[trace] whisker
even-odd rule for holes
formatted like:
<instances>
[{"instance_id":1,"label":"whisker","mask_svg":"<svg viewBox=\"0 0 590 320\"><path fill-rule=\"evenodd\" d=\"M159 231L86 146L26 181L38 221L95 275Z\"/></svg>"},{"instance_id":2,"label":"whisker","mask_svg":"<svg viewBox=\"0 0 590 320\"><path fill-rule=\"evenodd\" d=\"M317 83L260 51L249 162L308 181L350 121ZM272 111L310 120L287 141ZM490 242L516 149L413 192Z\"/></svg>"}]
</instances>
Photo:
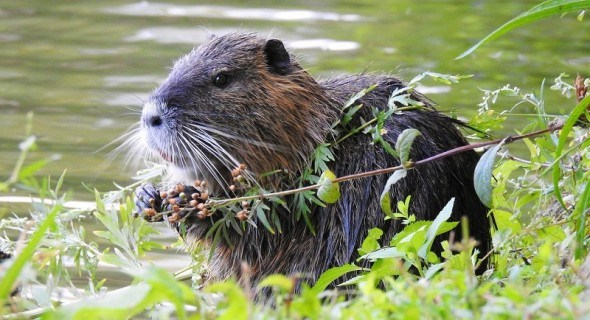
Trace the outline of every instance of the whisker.
<instances>
[{"instance_id":1,"label":"whisker","mask_svg":"<svg viewBox=\"0 0 590 320\"><path fill-rule=\"evenodd\" d=\"M237 159L228 151L220 145L219 141L197 126L193 126L190 128L185 128L185 132L189 132L194 141L204 149L209 151L229 172L240 165L240 161ZM255 184L258 184L251 173L252 172L247 171L242 174L247 180ZM199 150L198 146L194 145L195 150Z\"/></svg>"},{"instance_id":2,"label":"whisker","mask_svg":"<svg viewBox=\"0 0 590 320\"><path fill-rule=\"evenodd\" d=\"M192 154L198 158L199 162L195 161L195 159L191 157L190 159L193 165L194 170L202 172L202 171L198 163L200 163L204 165L207 171L224 190L226 190L227 181L224 180L222 175L216 167L212 164L210 159L207 158L205 154L202 153L198 147L193 144L194 140L190 140L183 136L182 140L186 143L181 145L187 154ZM193 153L192 153L188 150L193 150Z\"/></svg>"},{"instance_id":3,"label":"whisker","mask_svg":"<svg viewBox=\"0 0 590 320\"><path fill-rule=\"evenodd\" d=\"M215 156L218 160L223 161L216 154L213 150L208 149L209 146L201 142L201 139L191 139L188 143L192 148L199 153L201 161L207 168L211 173L218 177L222 177L222 176L218 169L212 164L210 159L201 151L200 152L201 148L209 151L214 158ZM202 146L200 149L198 145ZM221 184L221 181L217 181Z\"/></svg>"},{"instance_id":4,"label":"whisker","mask_svg":"<svg viewBox=\"0 0 590 320\"><path fill-rule=\"evenodd\" d=\"M127 129L127 131L117 138L116 138L102 147L95 151L95 153L99 152L115 144L119 145L114 149L108 153L108 156L111 156L112 154L116 155L116 153L120 152L123 145L128 144L130 139L134 139L134 136L139 135L141 129L138 122Z\"/></svg>"},{"instance_id":5,"label":"whisker","mask_svg":"<svg viewBox=\"0 0 590 320\"><path fill-rule=\"evenodd\" d=\"M221 131L221 130L198 124L188 124L204 131L211 132L224 137L257 146L262 147L269 149L278 151L285 152L289 150L289 148L275 144L258 140L254 140L230 134L226 132Z\"/></svg>"}]
</instances>

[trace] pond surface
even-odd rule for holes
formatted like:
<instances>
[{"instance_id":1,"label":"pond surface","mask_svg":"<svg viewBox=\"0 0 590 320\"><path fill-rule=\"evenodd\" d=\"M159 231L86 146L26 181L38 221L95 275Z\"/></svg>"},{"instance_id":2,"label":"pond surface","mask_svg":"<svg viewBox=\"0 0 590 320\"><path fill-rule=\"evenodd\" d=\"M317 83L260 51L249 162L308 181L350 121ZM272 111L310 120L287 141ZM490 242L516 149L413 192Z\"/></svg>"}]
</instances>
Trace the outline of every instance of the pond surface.
<instances>
[{"instance_id":1,"label":"pond surface","mask_svg":"<svg viewBox=\"0 0 590 320\"><path fill-rule=\"evenodd\" d=\"M493 1L294 1L279 3L268 1L251 1L247 7L242 1L227 1L222 5L193 1L147 2L104 1L98 2L62 1L19 1L2 1L0 11L0 179L7 177L18 157L18 143L23 140L27 112L34 111L33 132L38 138L38 149L30 155L29 161L47 158L55 159L41 174L58 176L67 168L66 184L78 199L92 198L80 182L105 190L111 189L113 180L123 184L130 182L131 170L125 169L123 156L109 161L106 156L115 146L109 144L138 119L138 113L146 96L165 76L174 60L211 35L237 30L255 31L282 39L299 57L303 66L315 76L324 77L340 73L377 72L394 73L407 80L427 70L451 74L471 74L475 77L451 87L429 82L424 91L445 110L454 109L461 117L473 114L481 97L480 88L495 89L509 83L531 90L539 88L543 79L550 81L562 72L572 74L589 72L590 56L590 34L587 21L577 22L574 15L548 19L510 33L465 59L457 61L453 58L504 22L533 6L537 1L516 1L512 3Z\"/></svg>"}]
</instances>

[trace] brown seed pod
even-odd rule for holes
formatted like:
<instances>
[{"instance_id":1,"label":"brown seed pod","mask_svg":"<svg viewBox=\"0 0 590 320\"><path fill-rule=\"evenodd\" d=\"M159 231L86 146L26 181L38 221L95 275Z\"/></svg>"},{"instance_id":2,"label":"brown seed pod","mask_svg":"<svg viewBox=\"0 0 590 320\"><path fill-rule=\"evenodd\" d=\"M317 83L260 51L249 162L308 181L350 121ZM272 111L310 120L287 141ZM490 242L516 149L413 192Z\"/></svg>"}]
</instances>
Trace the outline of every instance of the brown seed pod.
<instances>
[{"instance_id":1,"label":"brown seed pod","mask_svg":"<svg viewBox=\"0 0 590 320\"><path fill-rule=\"evenodd\" d=\"M181 212L180 211L180 207L177 205L173 205L173 206L172 208L175 213Z\"/></svg>"},{"instance_id":2,"label":"brown seed pod","mask_svg":"<svg viewBox=\"0 0 590 320\"><path fill-rule=\"evenodd\" d=\"M244 220L248 219L248 211L246 210L242 210L236 213L236 218L241 221L246 221Z\"/></svg>"},{"instance_id":3,"label":"brown seed pod","mask_svg":"<svg viewBox=\"0 0 590 320\"><path fill-rule=\"evenodd\" d=\"M201 188L206 188L207 186L207 182L206 181L202 181L200 185Z\"/></svg>"},{"instance_id":4,"label":"brown seed pod","mask_svg":"<svg viewBox=\"0 0 590 320\"><path fill-rule=\"evenodd\" d=\"M143 213L145 216L152 217L156 215L156 211L152 208L147 208L143 210Z\"/></svg>"},{"instance_id":5,"label":"brown seed pod","mask_svg":"<svg viewBox=\"0 0 590 320\"><path fill-rule=\"evenodd\" d=\"M242 208L248 208L250 205L251 204L247 201L242 201L241 204Z\"/></svg>"},{"instance_id":6,"label":"brown seed pod","mask_svg":"<svg viewBox=\"0 0 590 320\"><path fill-rule=\"evenodd\" d=\"M198 188L199 186L200 188L201 182L201 180L197 179L194 181L194 185L193 183L194 187Z\"/></svg>"},{"instance_id":7,"label":"brown seed pod","mask_svg":"<svg viewBox=\"0 0 590 320\"><path fill-rule=\"evenodd\" d=\"M202 212L204 216L209 216L211 213L208 208L204 207L206 208L204 208L200 211Z\"/></svg>"},{"instance_id":8,"label":"brown seed pod","mask_svg":"<svg viewBox=\"0 0 590 320\"><path fill-rule=\"evenodd\" d=\"M178 194L179 193L175 191L177 190L172 189L168 191L167 198L173 198L177 196Z\"/></svg>"},{"instance_id":9,"label":"brown seed pod","mask_svg":"<svg viewBox=\"0 0 590 320\"><path fill-rule=\"evenodd\" d=\"M168 217L168 222L171 223L175 223L179 221L181 220L179 219L181 219L179 214L178 213L174 213Z\"/></svg>"},{"instance_id":10,"label":"brown seed pod","mask_svg":"<svg viewBox=\"0 0 590 320\"><path fill-rule=\"evenodd\" d=\"M200 199L204 201L206 201L209 197L208 193L204 193L206 192L202 193L201 194Z\"/></svg>"},{"instance_id":11,"label":"brown seed pod","mask_svg":"<svg viewBox=\"0 0 590 320\"><path fill-rule=\"evenodd\" d=\"M205 213L204 215L202 211L198 211L197 214L196 213L198 219L202 220L206 218L206 217Z\"/></svg>"},{"instance_id":12,"label":"brown seed pod","mask_svg":"<svg viewBox=\"0 0 590 320\"><path fill-rule=\"evenodd\" d=\"M163 199L167 198L168 197L168 193L163 191L163 192L160 193L160 198Z\"/></svg>"},{"instance_id":13,"label":"brown seed pod","mask_svg":"<svg viewBox=\"0 0 590 320\"><path fill-rule=\"evenodd\" d=\"M197 207L199 203L198 204L197 200L194 200L194 199L190 201L189 204L191 207Z\"/></svg>"},{"instance_id":14,"label":"brown seed pod","mask_svg":"<svg viewBox=\"0 0 590 320\"><path fill-rule=\"evenodd\" d=\"M191 198L194 200L199 200L200 198L200 194L195 192L196 193L193 193L191 194Z\"/></svg>"},{"instance_id":15,"label":"brown seed pod","mask_svg":"<svg viewBox=\"0 0 590 320\"><path fill-rule=\"evenodd\" d=\"M231 176L235 178L236 177L241 173L240 170L236 169L232 169L234 170L231 170Z\"/></svg>"},{"instance_id":16,"label":"brown seed pod","mask_svg":"<svg viewBox=\"0 0 590 320\"><path fill-rule=\"evenodd\" d=\"M169 204L174 205L178 204L177 203L177 200L174 198L169 198L167 199Z\"/></svg>"},{"instance_id":17,"label":"brown seed pod","mask_svg":"<svg viewBox=\"0 0 590 320\"><path fill-rule=\"evenodd\" d=\"M235 192L236 188L236 186L234 185L230 185L229 187L230 191Z\"/></svg>"},{"instance_id":18,"label":"brown seed pod","mask_svg":"<svg viewBox=\"0 0 590 320\"><path fill-rule=\"evenodd\" d=\"M202 209L206 208L205 204L203 203L198 203L196 206L197 209L200 210L204 210Z\"/></svg>"},{"instance_id":19,"label":"brown seed pod","mask_svg":"<svg viewBox=\"0 0 590 320\"><path fill-rule=\"evenodd\" d=\"M178 183L175 187L175 191L178 193L180 193L184 192L184 185L179 183L179 185Z\"/></svg>"},{"instance_id":20,"label":"brown seed pod","mask_svg":"<svg viewBox=\"0 0 590 320\"><path fill-rule=\"evenodd\" d=\"M246 165L242 163L242 164L239 165L239 169L242 171L246 169Z\"/></svg>"}]
</instances>

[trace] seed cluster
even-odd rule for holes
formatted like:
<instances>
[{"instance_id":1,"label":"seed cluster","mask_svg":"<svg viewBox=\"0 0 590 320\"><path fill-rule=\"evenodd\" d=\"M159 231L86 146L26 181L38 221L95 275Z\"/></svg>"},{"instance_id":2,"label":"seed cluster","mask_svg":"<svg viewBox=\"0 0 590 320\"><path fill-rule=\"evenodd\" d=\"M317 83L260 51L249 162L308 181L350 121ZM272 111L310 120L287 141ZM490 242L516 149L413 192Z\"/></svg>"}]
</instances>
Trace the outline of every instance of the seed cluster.
<instances>
[{"instance_id":1,"label":"seed cluster","mask_svg":"<svg viewBox=\"0 0 590 320\"><path fill-rule=\"evenodd\" d=\"M239 164L241 165L235 168L231 172L233 184L228 187L232 192L237 193L243 189L242 184L246 183L246 180L243 175L244 171L247 167L243 164ZM250 208L250 202L246 201L242 201L240 204L243 210L238 211L235 216L238 220L243 221L247 220L250 215L249 206Z\"/></svg>"},{"instance_id":2,"label":"seed cluster","mask_svg":"<svg viewBox=\"0 0 590 320\"><path fill-rule=\"evenodd\" d=\"M144 209L144 218L149 222L161 221L164 219L164 215L168 214L167 218L169 223L176 223L190 214L194 215L200 219L204 219L211 214L205 203L209 199L209 195L206 191L207 185L205 181L196 180L192 186L186 186L179 183L170 190L160 192L157 198L149 198L150 208Z\"/></svg>"},{"instance_id":3,"label":"seed cluster","mask_svg":"<svg viewBox=\"0 0 590 320\"><path fill-rule=\"evenodd\" d=\"M207 201L210 197L207 191L207 181L195 180L193 186L186 186L182 184L178 184L168 191L159 192L155 197L149 199L150 207L143 210L143 215L144 219L150 222L154 222L163 221L165 217L171 223L177 223L188 216L195 216L199 219L204 219L213 213L207 205ZM237 198L242 193L246 180L243 175L246 168L245 164L241 164L231 171L233 184L228 187ZM240 203L242 209L236 213L236 218L241 221L247 220L250 215L250 202L244 201Z\"/></svg>"},{"instance_id":4,"label":"seed cluster","mask_svg":"<svg viewBox=\"0 0 590 320\"><path fill-rule=\"evenodd\" d=\"M240 189L240 184L244 183L246 180L243 175L244 172L246 168L245 164L240 164L240 165L232 170L231 169L231 173L233 184L229 186L230 191L234 192L234 193Z\"/></svg>"}]
</instances>

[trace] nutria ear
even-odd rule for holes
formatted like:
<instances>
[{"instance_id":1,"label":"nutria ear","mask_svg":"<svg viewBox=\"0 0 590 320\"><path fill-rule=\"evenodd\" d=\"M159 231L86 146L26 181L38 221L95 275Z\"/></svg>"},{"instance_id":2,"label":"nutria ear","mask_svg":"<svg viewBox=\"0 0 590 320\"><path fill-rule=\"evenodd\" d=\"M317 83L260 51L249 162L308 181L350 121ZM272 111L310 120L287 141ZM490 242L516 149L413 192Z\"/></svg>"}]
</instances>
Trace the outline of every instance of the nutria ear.
<instances>
[{"instance_id":1,"label":"nutria ear","mask_svg":"<svg viewBox=\"0 0 590 320\"><path fill-rule=\"evenodd\" d=\"M283 44L280 40L275 39L271 39L266 42L264 48L264 52L268 66L271 72L277 73L283 75L288 74L291 68L291 63L290 56Z\"/></svg>"}]
</instances>

